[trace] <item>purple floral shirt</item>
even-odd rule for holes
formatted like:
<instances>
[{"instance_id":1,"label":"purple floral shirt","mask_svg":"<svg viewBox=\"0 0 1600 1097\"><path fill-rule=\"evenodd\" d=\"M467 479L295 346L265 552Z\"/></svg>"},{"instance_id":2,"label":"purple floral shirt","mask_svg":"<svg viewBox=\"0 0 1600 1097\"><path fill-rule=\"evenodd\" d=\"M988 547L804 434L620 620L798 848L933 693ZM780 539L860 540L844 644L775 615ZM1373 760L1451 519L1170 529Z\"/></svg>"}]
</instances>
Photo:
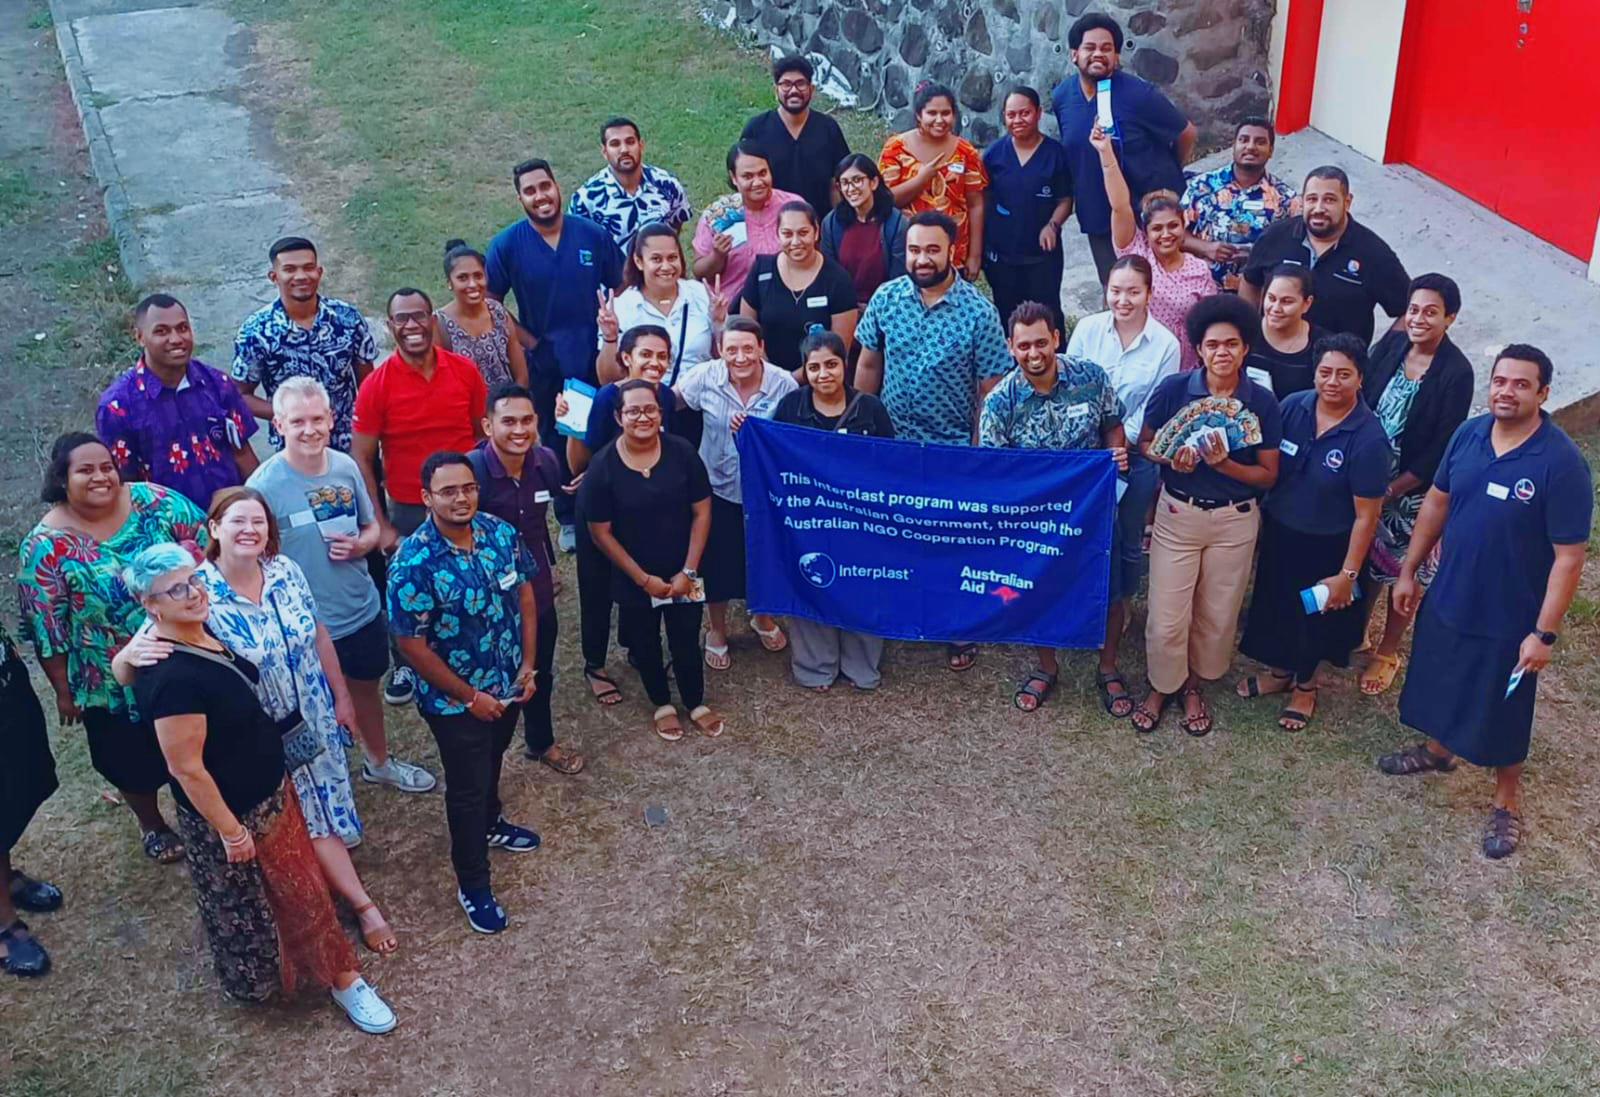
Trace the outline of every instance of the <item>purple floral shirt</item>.
<instances>
[{"instance_id":1,"label":"purple floral shirt","mask_svg":"<svg viewBox=\"0 0 1600 1097\"><path fill-rule=\"evenodd\" d=\"M96 413L96 433L107 446L124 481L147 480L179 492L205 511L215 491L243 483L233 451L245 446L258 427L236 387L217 370L193 358L185 376L176 388L167 388L141 359L112 382L102 395Z\"/></svg>"}]
</instances>

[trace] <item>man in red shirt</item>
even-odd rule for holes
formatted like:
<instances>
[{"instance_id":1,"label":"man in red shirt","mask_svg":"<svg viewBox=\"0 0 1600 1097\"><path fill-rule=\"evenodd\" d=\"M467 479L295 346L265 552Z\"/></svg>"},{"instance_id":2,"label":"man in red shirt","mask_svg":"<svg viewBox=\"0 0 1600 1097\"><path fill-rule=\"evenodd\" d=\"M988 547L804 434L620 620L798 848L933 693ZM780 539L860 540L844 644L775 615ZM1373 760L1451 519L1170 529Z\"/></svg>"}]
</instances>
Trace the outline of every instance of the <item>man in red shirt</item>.
<instances>
[{"instance_id":1,"label":"man in red shirt","mask_svg":"<svg viewBox=\"0 0 1600 1097\"><path fill-rule=\"evenodd\" d=\"M381 519L380 549L392 553L400 538L413 532L428 515L422 500L420 470L426 457L443 450L466 453L483 437L481 426L487 395L485 383L471 360L435 346L433 306L423 291L404 287L389 296L386 321L397 349L363 380L355 401L352 454L360 466L371 496L378 499L377 458L381 454L389 518Z\"/></svg>"}]
</instances>

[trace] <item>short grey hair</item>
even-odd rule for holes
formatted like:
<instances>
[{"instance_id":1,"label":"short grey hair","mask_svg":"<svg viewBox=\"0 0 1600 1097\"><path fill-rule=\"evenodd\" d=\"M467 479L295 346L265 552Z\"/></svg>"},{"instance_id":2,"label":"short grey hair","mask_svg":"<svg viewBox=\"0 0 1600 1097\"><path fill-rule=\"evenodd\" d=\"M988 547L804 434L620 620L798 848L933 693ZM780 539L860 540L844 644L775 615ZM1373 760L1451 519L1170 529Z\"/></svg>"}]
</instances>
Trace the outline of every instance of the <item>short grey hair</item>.
<instances>
[{"instance_id":1,"label":"short grey hair","mask_svg":"<svg viewBox=\"0 0 1600 1097\"><path fill-rule=\"evenodd\" d=\"M192 554L178 544L168 542L152 545L139 552L122 570L121 577L125 586L132 595L141 599L148 595L155 580L164 575L181 568L195 566L195 560Z\"/></svg>"},{"instance_id":2,"label":"short grey hair","mask_svg":"<svg viewBox=\"0 0 1600 1097\"><path fill-rule=\"evenodd\" d=\"M327 390L321 381L309 376L294 376L279 383L272 394L272 409L275 417L284 415L284 404L291 398L310 399L319 398L331 408L331 400Z\"/></svg>"}]
</instances>

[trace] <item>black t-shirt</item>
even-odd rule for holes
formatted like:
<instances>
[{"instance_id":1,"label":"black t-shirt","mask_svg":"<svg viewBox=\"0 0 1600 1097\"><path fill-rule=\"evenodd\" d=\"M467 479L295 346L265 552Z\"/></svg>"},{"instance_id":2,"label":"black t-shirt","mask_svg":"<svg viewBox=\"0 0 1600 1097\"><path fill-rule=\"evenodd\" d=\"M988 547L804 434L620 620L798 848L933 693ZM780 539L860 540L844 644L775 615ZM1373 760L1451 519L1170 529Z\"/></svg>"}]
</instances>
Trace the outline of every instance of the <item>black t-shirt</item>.
<instances>
[{"instance_id":1,"label":"black t-shirt","mask_svg":"<svg viewBox=\"0 0 1600 1097\"><path fill-rule=\"evenodd\" d=\"M229 809L238 816L256 807L273 794L282 783L285 772L281 734L263 710L251 683L260 680L256 666L236 655L233 664L245 675L180 646L166 659L137 673L134 689L141 716L154 722L166 717L197 715L205 717L205 735L202 751L203 763ZM171 782L175 800L190 810L195 810L178 780Z\"/></svg>"},{"instance_id":2,"label":"black t-shirt","mask_svg":"<svg viewBox=\"0 0 1600 1097\"><path fill-rule=\"evenodd\" d=\"M851 152L838 123L828 115L811 110L798 140L791 137L778 111L774 109L750 119L742 130L741 139L754 141L766 151L775 187L798 195L811 204L820 219L832 208L831 190L834 172L839 162Z\"/></svg>"},{"instance_id":3,"label":"black t-shirt","mask_svg":"<svg viewBox=\"0 0 1600 1097\"><path fill-rule=\"evenodd\" d=\"M1267 342L1264 335L1251 346L1245 367L1264 370L1270 378L1273 393L1280 402L1288 395L1313 389L1314 370L1313 351L1318 341L1331 334L1313 323L1306 344L1300 351L1287 354L1278 351Z\"/></svg>"},{"instance_id":4,"label":"black t-shirt","mask_svg":"<svg viewBox=\"0 0 1600 1097\"><path fill-rule=\"evenodd\" d=\"M845 389L846 405L844 412L837 416L824 415L816 409L810 385L804 385L780 399L773 415L773 421L800 425L835 433L847 433L886 438L895 437L892 424L886 409L876 395Z\"/></svg>"},{"instance_id":5,"label":"black t-shirt","mask_svg":"<svg viewBox=\"0 0 1600 1097\"><path fill-rule=\"evenodd\" d=\"M1338 243L1318 258L1307 243L1307 230L1303 217L1295 216L1274 221L1254 244L1242 277L1253 286L1261 287L1268 273L1282 261L1309 268L1312 274L1315 300L1305 316L1308 321L1329 331L1356 334L1369 346L1374 338L1373 306L1381 306L1390 317L1399 317L1408 305L1409 276L1395 253L1378 235L1351 217Z\"/></svg>"},{"instance_id":6,"label":"black t-shirt","mask_svg":"<svg viewBox=\"0 0 1600 1097\"><path fill-rule=\"evenodd\" d=\"M626 466L614 443L604 448L591 463L580 489L580 505L588 523L611 523L611 532L621 546L647 574L667 579L683 569L693 520L692 504L709 498L711 491L708 474L698 454L686 441L673 435L661 435L661 456L646 476ZM620 569L613 569L613 599L620 605L648 605L649 596Z\"/></svg>"},{"instance_id":7,"label":"black t-shirt","mask_svg":"<svg viewBox=\"0 0 1600 1097\"><path fill-rule=\"evenodd\" d=\"M763 329L767 360L787 371L798 370L803 363L799 351L801 341L814 331L830 330L832 317L858 308L852 277L842 266L824 256L821 268L810 285L798 293L785 284L777 268L778 256L760 256L756 260L744 284L741 301L751 304Z\"/></svg>"}]
</instances>

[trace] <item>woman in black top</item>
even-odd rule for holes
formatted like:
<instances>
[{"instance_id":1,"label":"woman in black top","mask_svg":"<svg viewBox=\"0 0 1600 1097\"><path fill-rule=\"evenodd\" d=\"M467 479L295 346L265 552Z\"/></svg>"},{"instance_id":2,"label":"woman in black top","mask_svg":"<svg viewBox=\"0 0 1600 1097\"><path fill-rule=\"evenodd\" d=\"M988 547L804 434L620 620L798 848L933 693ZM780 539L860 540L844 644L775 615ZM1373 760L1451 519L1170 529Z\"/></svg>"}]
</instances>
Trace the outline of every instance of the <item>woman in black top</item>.
<instances>
[{"instance_id":1,"label":"woman in black top","mask_svg":"<svg viewBox=\"0 0 1600 1097\"><path fill-rule=\"evenodd\" d=\"M1314 378L1313 347L1331 333L1311 324L1305 317L1313 302L1313 281L1309 269L1299 265L1284 263L1273 269L1263 286L1261 338L1252 346L1245 367L1265 372L1275 397L1281 400L1292 393L1312 390Z\"/></svg>"},{"instance_id":2,"label":"woman in black top","mask_svg":"<svg viewBox=\"0 0 1600 1097\"><path fill-rule=\"evenodd\" d=\"M773 364L794 374L796 381L803 380L798 346L803 338L818 331L834 331L848 347L853 340L858 317L855 289L850 276L841 266L817 250L819 227L817 214L809 204L799 200L782 206L778 220L779 254L757 258L745 282L740 301L740 313L762 324L767 350Z\"/></svg>"},{"instance_id":3,"label":"woman in black top","mask_svg":"<svg viewBox=\"0 0 1600 1097\"><path fill-rule=\"evenodd\" d=\"M172 787L198 904L222 987L233 998L257 1001L292 992L297 975L327 986L353 1023L368 1033L389 1032L396 1024L392 1011L360 974L354 951L340 929L293 790L286 785L282 734L257 701L257 668L232 653L205 628L210 602L189 554L176 544L158 544L140 552L123 572L124 584L143 606L150 621L113 666L121 673L137 667L134 689L141 712L153 721L160 748L174 779ZM171 655L157 661L140 649L141 638L172 645Z\"/></svg>"},{"instance_id":4,"label":"woman in black top","mask_svg":"<svg viewBox=\"0 0 1600 1097\"><path fill-rule=\"evenodd\" d=\"M667 673L661 659L661 633L664 626L680 695L691 721L706 737L722 734L724 721L705 703L699 639L705 596L698 570L711 524L711 488L705 466L691 445L660 430L661 409L656 389L650 382L633 378L618 385L620 435L595 456L584 477L578 501L594 543L611 561L621 637L632 654L643 685L656 708L652 726L661 739L672 742L682 739L682 727L672 703Z\"/></svg>"},{"instance_id":5,"label":"woman in black top","mask_svg":"<svg viewBox=\"0 0 1600 1097\"><path fill-rule=\"evenodd\" d=\"M1470 362L1447 336L1461 305L1460 289L1451 278L1431 272L1411 281L1403 330L1388 332L1373 346L1363 384L1363 396L1383 426L1391 445L1391 478L1368 559L1366 577L1370 611L1375 611L1380 589L1393 586L1405 558L1416 519L1449 440L1470 411L1475 380ZM1382 638L1359 683L1362 692L1374 697L1390 687L1399 669L1398 649L1410 619L1397 611L1390 598ZM1418 584L1425 589L1431 581L1439 559L1434 554L1417 569Z\"/></svg>"},{"instance_id":6,"label":"woman in black top","mask_svg":"<svg viewBox=\"0 0 1600 1097\"><path fill-rule=\"evenodd\" d=\"M843 341L830 331L808 336L800 345L806 384L781 399L774 413L773 420L831 432L891 438L895 435L886 409L874 394L856 392L845 385L846 353ZM862 633L849 631L793 615L789 619L793 676L801 685L820 691L828 690L841 673L860 689L874 689L879 685L883 639Z\"/></svg>"}]
</instances>

